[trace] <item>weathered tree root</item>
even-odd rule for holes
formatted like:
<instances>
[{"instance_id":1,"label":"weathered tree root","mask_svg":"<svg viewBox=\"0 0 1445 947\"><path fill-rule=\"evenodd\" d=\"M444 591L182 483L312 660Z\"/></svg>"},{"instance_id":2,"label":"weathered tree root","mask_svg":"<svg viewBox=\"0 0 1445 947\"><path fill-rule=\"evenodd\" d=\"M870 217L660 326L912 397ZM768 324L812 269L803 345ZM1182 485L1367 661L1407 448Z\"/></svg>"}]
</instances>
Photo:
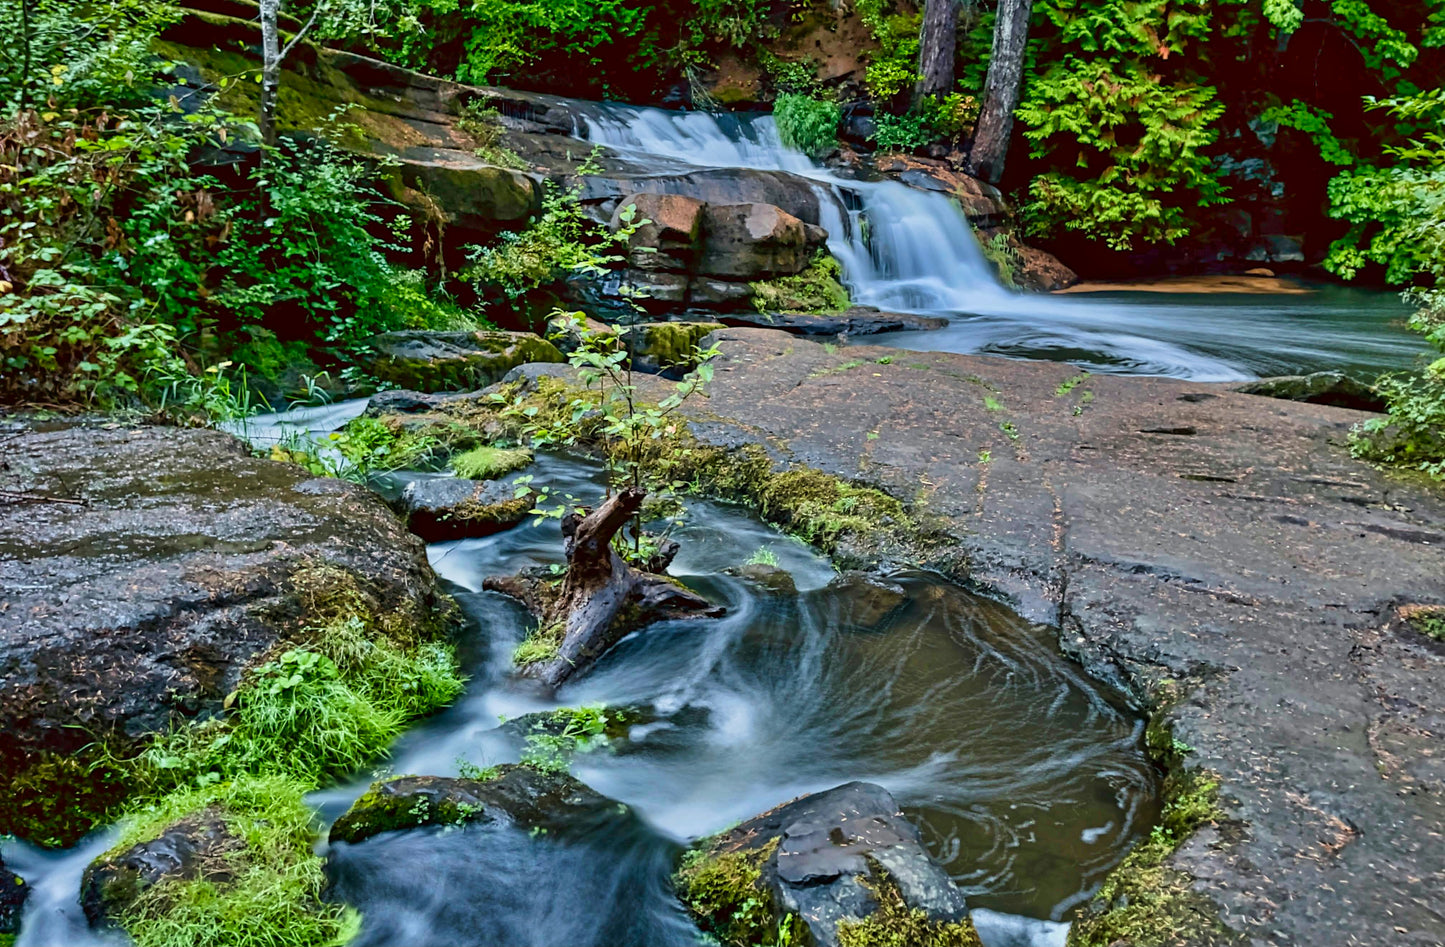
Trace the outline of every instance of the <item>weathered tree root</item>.
<instances>
[{"instance_id":1,"label":"weathered tree root","mask_svg":"<svg viewBox=\"0 0 1445 947\"><path fill-rule=\"evenodd\" d=\"M516 597L537 617L542 628L562 626L561 641L555 657L526 667L522 671L553 687L590 668L598 658L632 630L658 621L721 616L724 611L662 573L676 553L676 544L669 543L648 565L653 571L642 571L629 564L612 548L611 539L640 511L646 493L638 487L627 487L584 516L571 512L561 521L568 570L559 590L553 588L540 571L528 570L512 577L487 577L482 587Z\"/></svg>"}]
</instances>

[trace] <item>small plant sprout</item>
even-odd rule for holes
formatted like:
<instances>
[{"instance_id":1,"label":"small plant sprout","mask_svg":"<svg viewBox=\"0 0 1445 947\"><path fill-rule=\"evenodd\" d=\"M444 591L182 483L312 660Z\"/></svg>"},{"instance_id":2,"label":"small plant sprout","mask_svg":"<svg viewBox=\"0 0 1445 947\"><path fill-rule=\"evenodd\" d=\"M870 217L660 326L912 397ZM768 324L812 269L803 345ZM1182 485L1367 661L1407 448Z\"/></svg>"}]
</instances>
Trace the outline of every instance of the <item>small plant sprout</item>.
<instances>
[{"instance_id":1,"label":"small plant sprout","mask_svg":"<svg viewBox=\"0 0 1445 947\"><path fill-rule=\"evenodd\" d=\"M745 565L759 565L772 567L776 567L780 564L777 556L771 547L764 546L759 548L746 560Z\"/></svg>"}]
</instances>

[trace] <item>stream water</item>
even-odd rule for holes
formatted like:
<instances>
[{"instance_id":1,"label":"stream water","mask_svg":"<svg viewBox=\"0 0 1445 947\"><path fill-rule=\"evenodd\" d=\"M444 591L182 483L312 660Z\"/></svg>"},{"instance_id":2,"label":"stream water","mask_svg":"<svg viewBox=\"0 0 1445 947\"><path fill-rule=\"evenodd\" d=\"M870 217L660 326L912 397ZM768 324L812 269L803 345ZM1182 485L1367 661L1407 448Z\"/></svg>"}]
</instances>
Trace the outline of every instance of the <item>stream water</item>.
<instances>
[{"instance_id":1,"label":"stream water","mask_svg":"<svg viewBox=\"0 0 1445 947\"><path fill-rule=\"evenodd\" d=\"M470 682L464 698L398 740L385 766L396 773L457 774L460 760L483 766L519 759L523 739L500 720L559 706L602 704L625 711L632 722L624 736L573 761L577 778L631 808L634 818L608 820L565 844L494 826L455 831L397 833L330 849L333 894L357 906L367 918L359 944L694 944L700 936L671 892L668 879L685 844L803 793L860 778L889 788L968 896L987 947L1062 944L1066 911L1086 897L1157 815L1157 777L1141 750L1141 723L1058 653L1052 633L925 572L889 576L893 589L836 575L829 562L735 507L699 501L690 505L673 574L729 608L723 619L654 625L622 641L585 679L550 697L510 673L510 654L530 624L518 604L480 589L484 576L561 560L556 523L428 547L429 559L461 603L467 619L458 650ZM109 842L103 833L64 853L49 854L15 842L5 846L5 859L34 885L19 944L26 947L107 943L86 928L76 901L80 872ZM601 470L581 459L543 456L529 472L557 493L598 494ZM761 549L770 549L797 589L772 593L727 573ZM356 412L348 405L257 421L250 434L264 444L280 419L319 429ZM345 810L373 777L370 773L312 797L325 824Z\"/></svg>"},{"instance_id":2,"label":"stream water","mask_svg":"<svg viewBox=\"0 0 1445 947\"><path fill-rule=\"evenodd\" d=\"M829 232L828 248L840 261L854 301L887 310L947 316L950 325L938 331L900 333L869 340L914 349L1064 360L1095 371L1172 376L1207 382L1328 369L1345 369L1367 377L1411 364L1422 346L1401 324L1407 310L1395 294L1322 285L1296 295L1217 293L1190 295L1130 292L1059 296L1021 293L1001 287L981 253L968 223L954 200L944 193L913 188L891 180L865 181L846 178L782 144L771 116L683 112L610 104L576 103L577 133L664 175L702 168L742 168L787 172L807 181L819 199L821 225Z\"/></svg>"}]
</instances>

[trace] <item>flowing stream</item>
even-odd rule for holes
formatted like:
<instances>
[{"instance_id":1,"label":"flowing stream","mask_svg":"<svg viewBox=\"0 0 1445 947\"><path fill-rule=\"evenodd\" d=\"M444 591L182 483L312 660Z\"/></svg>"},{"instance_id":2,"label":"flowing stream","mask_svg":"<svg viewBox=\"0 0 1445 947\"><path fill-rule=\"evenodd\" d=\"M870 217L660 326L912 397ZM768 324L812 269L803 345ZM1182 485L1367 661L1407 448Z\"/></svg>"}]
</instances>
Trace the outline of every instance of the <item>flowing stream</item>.
<instances>
[{"instance_id":1,"label":"flowing stream","mask_svg":"<svg viewBox=\"0 0 1445 947\"><path fill-rule=\"evenodd\" d=\"M699 933L671 892L669 877L687 843L794 797L857 779L880 783L894 794L968 897L987 947L1062 945L1068 909L1085 899L1157 816L1157 776L1142 751L1142 723L1058 652L1053 633L925 572L891 576L892 589L837 575L829 562L733 506L691 502L673 575L729 607L724 619L654 625L623 640L588 676L551 697L510 673L510 654L530 625L517 603L479 588L484 576L562 560L556 523L428 547L429 557L467 617L458 650L470 682L462 700L403 735L386 764L387 772L455 775L463 761L481 766L518 760L524 736L500 720L559 706L601 704L629 715L625 735L574 759L573 774L631 811L564 843L497 826L395 833L329 849L332 895L357 906L366 918L358 944L678 945L699 943ZM45 853L20 843L6 844L5 857L34 887L18 944L26 947L114 944L119 938L89 931L76 901L81 871L111 840L101 832L67 852ZM528 471L559 494L594 496L601 490L601 468L578 458L544 456ZM247 432L262 445L292 424L315 435L357 413L355 403L258 419ZM797 588L771 592L728 573L762 549L770 550ZM313 794L323 824L343 813L375 774L365 772L352 783ZM378 486L394 491L413 473Z\"/></svg>"},{"instance_id":2,"label":"flowing stream","mask_svg":"<svg viewBox=\"0 0 1445 947\"><path fill-rule=\"evenodd\" d=\"M892 180L866 181L845 178L783 145L771 116L683 112L611 104L575 103L579 135L667 175L700 168L740 168L788 172L808 180L819 198L821 226L829 231L828 249L840 260L854 302L889 310L947 316L950 324L942 330L878 336L874 341L913 349L1065 360L1094 371L1172 376L1202 381L1229 381L1268 375L1339 368L1367 376L1409 365L1422 346L1401 324L1407 310L1394 294L1323 285L1297 295L1125 292L1072 295L1043 295L1011 291L1000 285L981 253L968 222L952 198L940 192L912 188Z\"/></svg>"}]
</instances>

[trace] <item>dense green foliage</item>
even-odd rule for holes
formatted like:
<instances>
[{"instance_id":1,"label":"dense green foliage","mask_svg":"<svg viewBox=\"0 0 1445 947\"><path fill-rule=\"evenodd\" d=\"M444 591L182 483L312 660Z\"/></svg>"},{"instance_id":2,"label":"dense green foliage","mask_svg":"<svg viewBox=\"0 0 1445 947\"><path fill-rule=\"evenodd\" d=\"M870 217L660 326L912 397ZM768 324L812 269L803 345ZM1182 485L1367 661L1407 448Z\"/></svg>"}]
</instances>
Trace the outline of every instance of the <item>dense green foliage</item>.
<instances>
[{"instance_id":1,"label":"dense green foliage","mask_svg":"<svg viewBox=\"0 0 1445 947\"><path fill-rule=\"evenodd\" d=\"M797 93L783 93L776 98L774 115L783 144L817 158L836 148L838 126L841 116L840 110L833 102Z\"/></svg>"},{"instance_id":2,"label":"dense green foliage","mask_svg":"<svg viewBox=\"0 0 1445 947\"><path fill-rule=\"evenodd\" d=\"M387 259L397 248L390 225L399 218L369 185L374 168L325 141L287 141L265 154L242 145L242 160L198 161L198 156L256 139L254 116L231 115L206 102L214 87L160 96L174 69L150 53L150 43L175 11L129 0L90 7L49 0L30 0L20 21L13 4L0 11L0 175L0 357L5 361L0 402L140 404L203 415L244 413L249 386L223 365L230 356L278 370L277 355L309 362L310 354L340 370L355 362L363 341L379 330L451 320L454 314ZM339 114L326 132L332 141L344 136Z\"/></svg>"}]
</instances>

